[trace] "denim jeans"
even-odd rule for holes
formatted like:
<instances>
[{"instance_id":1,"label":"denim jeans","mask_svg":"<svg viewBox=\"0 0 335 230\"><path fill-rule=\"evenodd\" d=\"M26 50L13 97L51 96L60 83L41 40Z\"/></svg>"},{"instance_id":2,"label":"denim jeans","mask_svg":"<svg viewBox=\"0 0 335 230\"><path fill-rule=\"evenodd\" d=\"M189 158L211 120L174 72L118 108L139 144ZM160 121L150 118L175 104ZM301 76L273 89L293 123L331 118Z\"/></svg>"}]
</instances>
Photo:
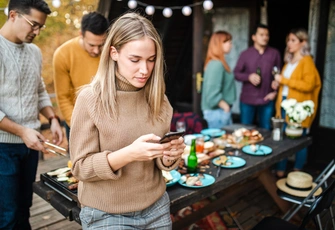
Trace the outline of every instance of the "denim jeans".
<instances>
[{"instance_id":1,"label":"denim jeans","mask_svg":"<svg viewBox=\"0 0 335 230\"><path fill-rule=\"evenodd\" d=\"M299 151L295 154L295 158L294 169L302 170L304 165L306 162L308 153L307 152L307 148L305 148ZM279 162L278 162L276 167L277 171L284 171L286 170L287 160L288 162L287 158ZM305 129L304 127L302 136L306 136L307 131L306 127Z\"/></svg>"},{"instance_id":2,"label":"denim jeans","mask_svg":"<svg viewBox=\"0 0 335 230\"><path fill-rule=\"evenodd\" d=\"M256 112L257 114L258 122L258 126L265 129L270 130L271 128L271 119L274 114L274 101L270 101L270 102L264 105L251 105L240 102L240 119L242 124L248 125L252 125L255 117Z\"/></svg>"},{"instance_id":3,"label":"denim jeans","mask_svg":"<svg viewBox=\"0 0 335 230\"><path fill-rule=\"evenodd\" d=\"M64 123L65 131L66 131L66 135L68 143L69 146L70 132L70 127L66 124L68 123ZM68 148L68 153L70 156L70 148Z\"/></svg>"},{"instance_id":4,"label":"denim jeans","mask_svg":"<svg viewBox=\"0 0 335 230\"><path fill-rule=\"evenodd\" d=\"M0 143L0 182L1 186L0 193L0 229L10 229L29 230L31 229L29 221L30 213L29 209L32 205L32 184L35 180L38 162L38 151L27 148L25 144Z\"/></svg>"},{"instance_id":5,"label":"denim jeans","mask_svg":"<svg viewBox=\"0 0 335 230\"><path fill-rule=\"evenodd\" d=\"M301 170L306 162L308 153L307 150L307 148L304 148L296 153L295 158L294 169L296 169ZM283 161L278 162L276 167L277 169L277 171L286 171L287 159L281 160ZM285 118L286 114L284 109L282 107L281 110L281 114L282 118ZM302 136L306 136L307 134L307 129L305 128L304 127ZM282 101L286 99L286 96L282 96ZM283 128L285 131L286 125L286 124L285 123Z\"/></svg>"},{"instance_id":6,"label":"denim jeans","mask_svg":"<svg viewBox=\"0 0 335 230\"><path fill-rule=\"evenodd\" d=\"M66 135L68 143L69 143L70 133L70 127L66 124L68 123L64 123L64 126L66 131Z\"/></svg>"},{"instance_id":7,"label":"denim jeans","mask_svg":"<svg viewBox=\"0 0 335 230\"><path fill-rule=\"evenodd\" d=\"M208 128L216 128L220 129L225 126L233 124L232 123L232 118L231 111L227 112L220 108L213 110L204 110L203 112L204 118L206 121L208 125Z\"/></svg>"}]
</instances>

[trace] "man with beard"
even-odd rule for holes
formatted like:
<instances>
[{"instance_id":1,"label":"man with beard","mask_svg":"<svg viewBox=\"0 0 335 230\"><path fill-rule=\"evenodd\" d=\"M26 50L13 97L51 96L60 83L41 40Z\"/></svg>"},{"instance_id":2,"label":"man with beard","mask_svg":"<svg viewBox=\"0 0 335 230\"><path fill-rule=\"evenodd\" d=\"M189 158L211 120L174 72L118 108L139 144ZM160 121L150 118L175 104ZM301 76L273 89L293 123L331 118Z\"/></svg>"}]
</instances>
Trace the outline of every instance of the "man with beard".
<instances>
[{"instance_id":1,"label":"man with beard","mask_svg":"<svg viewBox=\"0 0 335 230\"><path fill-rule=\"evenodd\" d=\"M58 105L66 123L65 127L68 140L69 138L70 125L73 108L74 108L76 91L82 86L89 83L96 73L100 58L101 51L106 38L106 34L109 24L108 20L102 15L96 12L92 12L83 16L81 23L81 28L80 35L64 43L55 51L53 59L53 73L56 96L57 96Z\"/></svg>"},{"instance_id":2,"label":"man with beard","mask_svg":"<svg viewBox=\"0 0 335 230\"><path fill-rule=\"evenodd\" d=\"M277 92L272 89L271 85L273 80L274 80L272 72L274 68L281 69L281 61L279 51L276 49L268 46L269 38L269 31L267 26L260 24L256 26L256 27L253 33L252 38L254 45L241 53L241 54L234 70L235 79L242 82L242 89L240 99L240 118L242 124L252 125L257 113L258 126L270 130L271 126L271 118L274 113L274 102Z\"/></svg>"},{"instance_id":3,"label":"man with beard","mask_svg":"<svg viewBox=\"0 0 335 230\"><path fill-rule=\"evenodd\" d=\"M8 19L0 30L0 152L0 229L31 229L29 221L30 214L29 210L32 204L32 185L35 180L38 162L39 151L46 152L43 142L47 140L40 132L39 112L49 120L54 144L60 144L64 138L59 121L53 110L52 105L41 76L42 62L42 56L39 48L31 42L44 29L47 16L51 12L47 4L42 0L10 0L8 7Z\"/></svg>"}]
</instances>

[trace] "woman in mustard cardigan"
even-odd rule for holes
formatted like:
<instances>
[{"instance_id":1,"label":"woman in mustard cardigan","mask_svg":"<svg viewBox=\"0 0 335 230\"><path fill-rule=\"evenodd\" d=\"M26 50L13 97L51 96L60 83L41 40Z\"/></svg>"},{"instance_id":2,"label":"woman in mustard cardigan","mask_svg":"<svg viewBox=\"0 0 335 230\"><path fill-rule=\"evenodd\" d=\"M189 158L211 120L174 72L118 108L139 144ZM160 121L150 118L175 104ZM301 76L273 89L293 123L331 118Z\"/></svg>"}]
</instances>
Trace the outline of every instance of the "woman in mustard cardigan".
<instances>
[{"instance_id":1,"label":"woman in mustard cardigan","mask_svg":"<svg viewBox=\"0 0 335 230\"><path fill-rule=\"evenodd\" d=\"M285 64L281 73L276 75L274 85L279 86L276 104L276 117L285 117L285 112L281 107L281 100L293 98L300 102L307 100L311 100L315 103L314 111L317 111L318 101L318 96L320 91L321 85L320 77L312 58L310 54L310 47L308 43L308 33L303 29L295 29L290 31L286 41L287 45L284 58ZM306 148L296 153L296 157L294 166L294 170L298 171L302 169L307 159L307 150ZM286 159L278 163L277 168L277 177L283 177L285 174L287 159ZM315 112L311 117L307 117L302 123L304 130L303 135L306 135L308 129L311 125L315 117ZM286 121L288 121L288 117L286 117Z\"/></svg>"}]
</instances>

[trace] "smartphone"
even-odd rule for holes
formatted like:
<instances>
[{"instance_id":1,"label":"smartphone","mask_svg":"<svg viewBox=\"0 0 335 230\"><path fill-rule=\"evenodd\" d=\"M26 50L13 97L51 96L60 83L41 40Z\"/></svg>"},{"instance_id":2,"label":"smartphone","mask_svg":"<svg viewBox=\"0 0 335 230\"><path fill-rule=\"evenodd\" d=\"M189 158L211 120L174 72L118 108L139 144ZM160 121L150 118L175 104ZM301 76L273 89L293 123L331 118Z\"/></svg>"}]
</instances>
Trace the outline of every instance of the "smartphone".
<instances>
[{"instance_id":1,"label":"smartphone","mask_svg":"<svg viewBox=\"0 0 335 230\"><path fill-rule=\"evenodd\" d=\"M170 142L172 140L177 139L185 134L185 131L181 131L177 132L171 132L167 133L163 136L159 142L159 143L163 143Z\"/></svg>"}]
</instances>

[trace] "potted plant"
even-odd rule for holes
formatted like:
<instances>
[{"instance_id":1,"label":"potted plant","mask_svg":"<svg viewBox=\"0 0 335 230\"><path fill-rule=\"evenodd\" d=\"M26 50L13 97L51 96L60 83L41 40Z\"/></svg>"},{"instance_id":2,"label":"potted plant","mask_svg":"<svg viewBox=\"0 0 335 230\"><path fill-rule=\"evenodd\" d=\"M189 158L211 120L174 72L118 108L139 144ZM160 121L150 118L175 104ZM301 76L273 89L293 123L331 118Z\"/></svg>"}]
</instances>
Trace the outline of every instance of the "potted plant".
<instances>
[{"instance_id":1,"label":"potted plant","mask_svg":"<svg viewBox=\"0 0 335 230\"><path fill-rule=\"evenodd\" d=\"M306 118L311 116L314 112L314 102L310 100L302 101L304 102L299 102L298 103L296 99L286 99L281 102L281 107L285 110L286 116L288 116L289 121L285 130L286 135L290 137L298 137L302 135L303 131L301 124Z\"/></svg>"}]
</instances>

